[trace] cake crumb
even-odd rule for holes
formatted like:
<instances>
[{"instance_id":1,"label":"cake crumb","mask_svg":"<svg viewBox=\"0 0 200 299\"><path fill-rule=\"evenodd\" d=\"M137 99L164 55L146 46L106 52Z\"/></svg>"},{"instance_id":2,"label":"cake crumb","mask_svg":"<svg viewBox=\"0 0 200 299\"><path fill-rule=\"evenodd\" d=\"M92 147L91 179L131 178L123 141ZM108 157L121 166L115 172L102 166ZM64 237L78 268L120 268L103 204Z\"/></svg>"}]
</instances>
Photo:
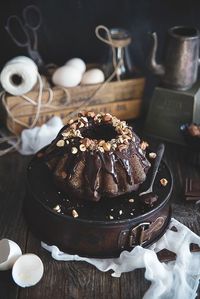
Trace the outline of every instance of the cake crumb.
<instances>
[{"instance_id":1,"label":"cake crumb","mask_svg":"<svg viewBox=\"0 0 200 299\"><path fill-rule=\"evenodd\" d=\"M151 159L155 159L157 155L156 154L155 152L150 152L149 155L150 160Z\"/></svg>"},{"instance_id":2,"label":"cake crumb","mask_svg":"<svg viewBox=\"0 0 200 299\"><path fill-rule=\"evenodd\" d=\"M76 218L79 216L76 210L74 208L72 211L72 215L75 219Z\"/></svg>"},{"instance_id":3,"label":"cake crumb","mask_svg":"<svg viewBox=\"0 0 200 299\"><path fill-rule=\"evenodd\" d=\"M44 154L41 152L40 151L37 155L38 159L39 158L43 157Z\"/></svg>"},{"instance_id":4,"label":"cake crumb","mask_svg":"<svg viewBox=\"0 0 200 299\"><path fill-rule=\"evenodd\" d=\"M129 198L129 202L132 203L135 201L132 197L130 200Z\"/></svg>"},{"instance_id":5,"label":"cake crumb","mask_svg":"<svg viewBox=\"0 0 200 299\"><path fill-rule=\"evenodd\" d=\"M73 148L71 150L72 154L76 154L78 151L79 150L75 147L71 147Z\"/></svg>"},{"instance_id":6,"label":"cake crumb","mask_svg":"<svg viewBox=\"0 0 200 299\"><path fill-rule=\"evenodd\" d=\"M160 182L162 186L166 186L168 184L168 180L164 178L160 179Z\"/></svg>"},{"instance_id":7,"label":"cake crumb","mask_svg":"<svg viewBox=\"0 0 200 299\"><path fill-rule=\"evenodd\" d=\"M109 215L109 219L112 220L115 218L111 215Z\"/></svg>"},{"instance_id":8,"label":"cake crumb","mask_svg":"<svg viewBox=\"0 0 200 299\"><path fill-rule=\"evenodd\" d=\"M61 212L61 208L60 205L57 205L52 209L59 213Z\"/></svg>"}]
</instances>

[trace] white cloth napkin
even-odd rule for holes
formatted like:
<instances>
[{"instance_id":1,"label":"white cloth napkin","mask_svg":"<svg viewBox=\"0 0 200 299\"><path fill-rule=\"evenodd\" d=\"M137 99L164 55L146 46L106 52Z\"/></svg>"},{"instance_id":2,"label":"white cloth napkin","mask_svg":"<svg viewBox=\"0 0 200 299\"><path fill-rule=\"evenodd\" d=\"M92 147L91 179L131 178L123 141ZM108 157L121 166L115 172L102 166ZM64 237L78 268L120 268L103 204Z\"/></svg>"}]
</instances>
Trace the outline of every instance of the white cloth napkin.
<instances>
[{"instance_id":1,"label":"white cloth napkin","mask_svg":"<svg viewBox=\"0 0 200 299\"><path fill-rule=\"evenodd\" d=\"M192 242L200 246L200 237L198 236L185 226L176 220L172 218L169 228L161 239L148 248L143 248L137 245L131 252L125 251L122 252L119 258L99 259L82 257L61 252L57 246L49 246L43 242L41 242L42 247L49 251L54 259L61 261L85 261L93 265L99 270L104 272L110 270L114 271L111 275L114 277L120 277L121 273L133 271L138 268L146 268L145 274L145 278L151 282L151 285L143 297L143 299L195 299L200 277L200 252L191 253L189 247ZM158 259L156 253L165 248L177 254L177 260L166 263L161 263ZM176 228L176 232L171 230L172 226Z\"/></svg>"},{"instance_id":2,"label":"white cloth napkin","mask_svg":"<svg viewBox=\"0 0 200 299\"><path fill-rule=\"evenodd\" d=\"M62 127L63 127L63 123L60 117L54 116L54 117L50 119L47 123L44 124L40 127L38 126L31 129L24 129L21 134L21 145L18 149L19 152L24 155L29 155L34 154L42 148L50 143L55 138Z\"/></svg>"}]
</instances>

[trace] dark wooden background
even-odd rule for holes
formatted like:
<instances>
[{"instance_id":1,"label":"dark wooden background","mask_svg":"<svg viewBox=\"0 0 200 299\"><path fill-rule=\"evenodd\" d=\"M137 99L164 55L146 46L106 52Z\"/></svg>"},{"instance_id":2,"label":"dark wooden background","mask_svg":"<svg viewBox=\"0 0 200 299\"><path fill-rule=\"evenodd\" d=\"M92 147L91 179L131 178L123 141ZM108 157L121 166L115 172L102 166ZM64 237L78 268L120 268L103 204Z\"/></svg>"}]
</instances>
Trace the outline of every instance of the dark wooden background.
<instances>
[{"instance_id":1,"label":"dark wooden background","mask_svg":"<svg viewBox=\"0 0 200 299\"><path fill-rule=\"evenodd\" d=\"M106 59L107 47L100 42L96 37L94 32L96 25L103 24L110 28L113 27L123 27L130 30L133 42L130 48L132 59L135 65L140 68L148 79L147 90L147 97L152 94L153 87L157 82L147 69L147 62L151 41L148 33L155 31L158 33L159 39L158 60L161 61L163 56L167 29L176 25L182 25L195 26L200 29L200 1L196 0L168 0L166 1L158 0L75 0L8 0L1 2L0 9L0 39L1 43L0 62L0 69L4 65L6 61L17 55L26 54L25 49L19 49L11 40L4 28L8 16L12 14L22 15L22 9L29 4L36 4L41 10L43 17L43 24L39 30L39 50L45 62L48 63L52 62L61 65L70 58L75 57L81 57L87 62L100 62Z\"/></svg>"}]
</instances>

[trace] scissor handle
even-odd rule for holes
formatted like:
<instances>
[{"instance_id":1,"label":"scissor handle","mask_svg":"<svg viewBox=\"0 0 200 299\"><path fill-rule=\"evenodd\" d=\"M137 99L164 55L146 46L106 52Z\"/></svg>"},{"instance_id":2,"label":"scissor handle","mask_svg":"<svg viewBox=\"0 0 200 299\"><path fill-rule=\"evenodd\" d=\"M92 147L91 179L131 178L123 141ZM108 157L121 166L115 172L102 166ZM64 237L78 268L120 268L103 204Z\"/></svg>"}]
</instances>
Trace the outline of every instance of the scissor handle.
<instances>
[{"instance_id":1,"label":"scissor handle","mask_svg":"<svg viewBox=\"0 0 200 299\"><path fill-rule=\"evenodd\" d=\"M28 47L30 43L30 39L26 29L25 29L23 24L21 20L18 16L14 15L13 15L9 17L8 18L5 27L6 30L14 42L20 47ZM20 42L19 39L16 38L11 27L13 22L13 27L15 22L20 27L21 33L22 31L25 37L24 42Z\"/></svg>"},{"instance_id":2,"label":"scissor handle","mask_svg":"<svg viewBox=\"0 0 200 299\"><path fill-rule=\"evenodd\" d=\"M30 29L35 31L38 30L41 25L42 21L42 17L40 9L36 6L34 5L30 5L26 7L25 7L22 14L25 22L25 26Z\"/></svg>"}]
</instances>

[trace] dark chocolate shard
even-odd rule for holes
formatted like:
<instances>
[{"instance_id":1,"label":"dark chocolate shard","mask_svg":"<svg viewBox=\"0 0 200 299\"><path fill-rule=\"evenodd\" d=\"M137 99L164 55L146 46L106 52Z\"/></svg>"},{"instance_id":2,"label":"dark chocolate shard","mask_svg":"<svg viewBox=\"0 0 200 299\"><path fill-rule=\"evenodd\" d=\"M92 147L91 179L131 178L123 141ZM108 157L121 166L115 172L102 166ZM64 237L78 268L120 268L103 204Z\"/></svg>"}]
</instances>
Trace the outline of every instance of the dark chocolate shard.
<instances>
[{"instance_id":1,"label":"dark chocolate shard","mask_svg":"<svg viewBox=\"0 0 200 299\"><path fill-rule=\"evenodd\" d=\"M185 196L186 200L191 201L189 200L193 200L195 201L200 200L200 179L198 179L186 178L185 185Z\"/></svg>"}]
</instances>

